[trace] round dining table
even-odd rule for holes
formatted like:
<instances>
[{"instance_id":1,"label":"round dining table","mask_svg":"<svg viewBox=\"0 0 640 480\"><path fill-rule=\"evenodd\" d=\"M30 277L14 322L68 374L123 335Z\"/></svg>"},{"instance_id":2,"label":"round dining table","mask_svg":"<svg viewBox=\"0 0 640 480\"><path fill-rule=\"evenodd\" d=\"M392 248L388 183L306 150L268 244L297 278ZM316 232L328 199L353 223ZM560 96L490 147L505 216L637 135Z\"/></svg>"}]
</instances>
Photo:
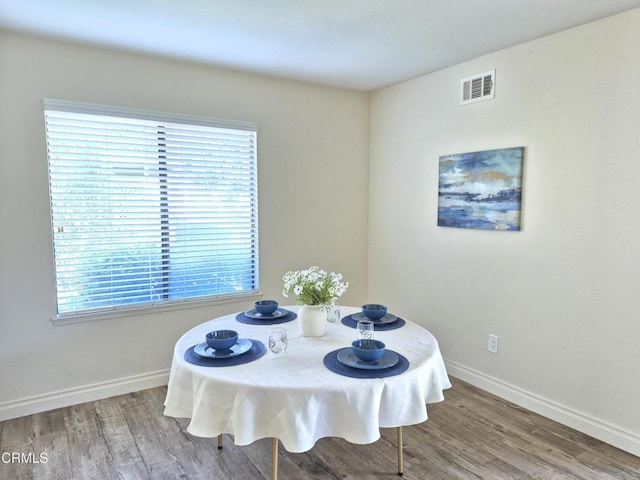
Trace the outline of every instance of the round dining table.
<instances>
[{"instance_id":1,"label":"round dining table","mask_svg":"<svg viewBox=\"0 0 640 480\"><path fill-rule=\"evenodd\" d=\"M326 361L343 349L348 348L357 337L353 315L361 315L361 308L340 306L340 319L327 323L325 335L318 337L300 336L296 315L299 306L283 306L278 311L289 312L279 323L256 320L238 312L211 320L196 326L184 334L175 345L164 412L167 416L191 419L186 430L195 436L217 438L220 449L222 434L230 434L237 445L247 445L259 439L273 438L273 454L272 477L277 479L277 462L278 440L289 453L309 451L320 438L338 437L355 444L370 444L380 439L380 428L396 428L398 433L398 474L402 475L402 427L421 423L427 420L427 404L444 401L443 391L451 387L436 338L425 328L403 317L392 323L376 325L375 339L380 340L405 363L400 373L384 376L372 371L351 370L354 376L331 367ZM208 332L224 329L236 330L240 339L251 340L253 344L248 363L234 364L198 362L193 350L203 343ZM288 345L284 352L276 354L268 349L269 330L275 327L287 329ZM360 378L359 373L370 378Z\"/></svg>"}]
</instances>

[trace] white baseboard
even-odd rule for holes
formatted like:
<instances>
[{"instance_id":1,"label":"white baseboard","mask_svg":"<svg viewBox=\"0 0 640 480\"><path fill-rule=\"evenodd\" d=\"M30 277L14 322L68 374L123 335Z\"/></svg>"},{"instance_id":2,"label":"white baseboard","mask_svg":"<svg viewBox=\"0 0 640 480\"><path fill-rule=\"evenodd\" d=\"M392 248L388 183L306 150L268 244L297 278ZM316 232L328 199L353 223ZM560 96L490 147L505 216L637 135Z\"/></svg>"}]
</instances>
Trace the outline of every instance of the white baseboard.
<instances>
[{"instance_id":1,"label":"white baseboard","mask_svg":"<svg viewBox=\"0 0 640 480\"><path fill-rule=\"evenodd\" d=\"M79 387L62 390L51 393L29 397L9 402L0 403L0 421L24 416L78 404L133 392L168 384L169 370L162 370Z\"/></svg>"},{"instance_id":2,"label":"white baseboard","mask_svg":"<svg viewBox=\"0 0 640 480\"><path fill-rule=\"evenodd\" d=\"M584 414L491 376L453 361L445 360L447 370L451 375L498 396L546 417L635 455L640 457L640 435Z\"/></svg>"}]
</instances>

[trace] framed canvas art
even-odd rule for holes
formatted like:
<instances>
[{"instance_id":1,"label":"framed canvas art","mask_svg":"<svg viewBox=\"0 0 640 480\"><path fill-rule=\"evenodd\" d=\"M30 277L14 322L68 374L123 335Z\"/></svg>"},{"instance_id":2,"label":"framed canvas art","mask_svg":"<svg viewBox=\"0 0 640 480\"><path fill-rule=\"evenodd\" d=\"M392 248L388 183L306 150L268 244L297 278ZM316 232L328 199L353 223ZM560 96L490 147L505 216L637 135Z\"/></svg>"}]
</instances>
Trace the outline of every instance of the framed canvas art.
<instances>
[{"instance_id":1,"label":"framed canvas art","mask_svg":"<svg viewBox=\"0 0 640 480\"><path fill-rule=\"evenodd\" d=\"M522 182L524 147L509 148L440 156L439 161L439 177L438 226L490 230L520 231Z\"/></svg>"}]
</instances>

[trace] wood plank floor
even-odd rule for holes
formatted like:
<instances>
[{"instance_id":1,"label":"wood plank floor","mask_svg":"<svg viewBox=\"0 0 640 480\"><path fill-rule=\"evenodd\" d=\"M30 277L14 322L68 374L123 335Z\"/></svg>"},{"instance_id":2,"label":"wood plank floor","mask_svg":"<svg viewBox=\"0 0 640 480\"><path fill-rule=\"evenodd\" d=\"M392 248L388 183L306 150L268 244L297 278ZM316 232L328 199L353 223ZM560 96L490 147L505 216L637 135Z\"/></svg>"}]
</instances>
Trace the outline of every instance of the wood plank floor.
<instances>
[{"instance_id":1,"label":"wood plank floor","mask_svg":"<svg viewBox=\"0 0 640 480\"><path fill-rule=\"evenodd\" d=\"M215 449L215 440L194 437L186 432L187 420L165 417L162 413L166 387L160 387L135 393L0 422L0 479L15 480L38 479L181 479L246 480L271 478L271 439L260 440L249 446L236 447L229 436L224 436L224 450ZM429 407L430 419L423 424L404 428L404 478L408 480L447 479L541 479L640 480L640 458L629 454L507 402L454 378L443 402ZM283 480L342 479L375 480L396 478L396 429L384 429L380 440L370 445L353 445L340 439L322 439L309 453L291 454L280 448L279 478ZM11 462L7 454L20 455L23 462Z\"/></svg>"}]
</instances>

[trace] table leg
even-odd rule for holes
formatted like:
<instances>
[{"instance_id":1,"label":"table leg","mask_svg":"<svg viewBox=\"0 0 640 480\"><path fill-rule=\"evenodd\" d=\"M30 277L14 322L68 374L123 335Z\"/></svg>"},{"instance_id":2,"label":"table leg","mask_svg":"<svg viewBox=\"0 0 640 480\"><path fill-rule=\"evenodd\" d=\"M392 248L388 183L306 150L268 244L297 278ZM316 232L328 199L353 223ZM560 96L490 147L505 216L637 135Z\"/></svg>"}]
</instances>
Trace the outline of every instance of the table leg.
<instances>
[{"instance_id":1,"label":"table leg","mask_svg":"<svg viewBox=\"0 0 640 480\"><path fill-rule=\"evenodd\" d=\"M217 438L217 447L220 451L223 447L223 435L221 434L219 434Z\"/></svg>"},{"instance_id":2,"label":"table leg","mask_svg":"<svg viewBox=\"0 0 640 480\"><path fill-rule=\"evenodd\" d=\"M397 437L398 459L398 474L399 476L403 476L403 447L402 430L402 426L398 426L400 427L397 427Z\"/></svg>"},{"instance_id":3,"label":"table leg","mask_svg":"<svg viewBox=\"0 0 640 480\"><path fill-rule=\"evenodd\" d=\"M272 464L272 480L277 480L278 474L278 440L277 438L273 438L273 443Z\"/></svg>"}]
</instances>

